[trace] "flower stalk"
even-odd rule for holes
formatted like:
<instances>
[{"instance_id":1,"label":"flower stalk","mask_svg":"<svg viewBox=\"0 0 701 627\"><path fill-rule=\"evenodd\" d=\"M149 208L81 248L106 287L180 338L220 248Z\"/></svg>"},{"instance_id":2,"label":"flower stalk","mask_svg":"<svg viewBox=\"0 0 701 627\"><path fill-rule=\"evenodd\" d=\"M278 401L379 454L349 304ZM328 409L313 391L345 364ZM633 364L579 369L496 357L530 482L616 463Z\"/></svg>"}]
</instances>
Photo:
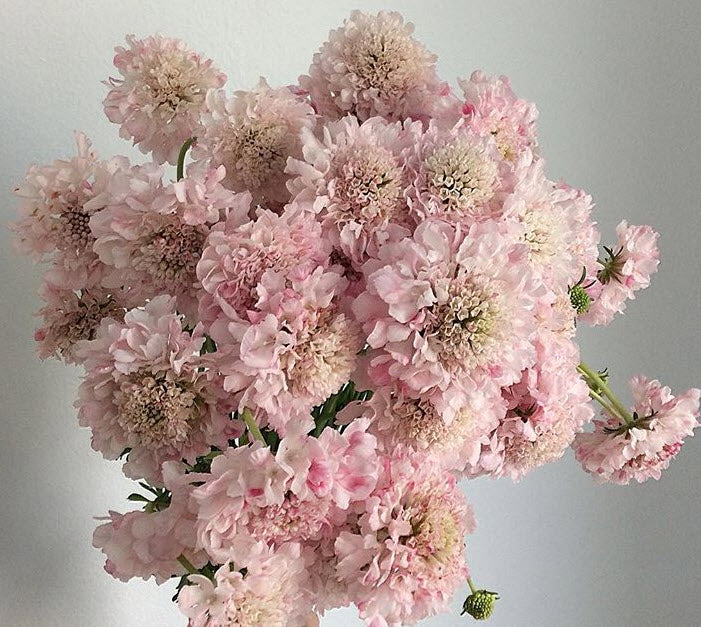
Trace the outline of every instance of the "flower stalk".
<instances>
[{"instance_id":1,"label":"flower stalk","mask_svg":"<svg viewBox=\"0 0 701 627\"><path fill-rule=\"evenodd\" d=\"M613 416L618 418L626 425L632 425L634 421L633 417L629 411L611 390L598 372L593 369L584 362L581 362L577 368L590 388L590 396L595 400L600 403L605 410Z\"/></svg>"}]
</instances>

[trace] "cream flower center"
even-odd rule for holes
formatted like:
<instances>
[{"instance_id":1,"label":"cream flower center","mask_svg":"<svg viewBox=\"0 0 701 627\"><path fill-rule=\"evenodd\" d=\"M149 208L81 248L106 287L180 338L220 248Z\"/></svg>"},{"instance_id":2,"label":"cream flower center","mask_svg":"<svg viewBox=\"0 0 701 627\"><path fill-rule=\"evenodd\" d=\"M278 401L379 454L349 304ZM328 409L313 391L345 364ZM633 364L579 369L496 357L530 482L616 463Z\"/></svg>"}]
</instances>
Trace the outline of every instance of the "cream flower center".
<instances>
[{"instance_id":1,"label":"cream flower center","mask_svg":"<svg viewBox=\"0 0 701 627\"><path fill-rule=\"evenodd\" d=\"M407 544L416 550L417 554L427 562L442 565L448 564L459 549L462 543L461 527L455 515L441 499L439 495L422 495L412 501L409 512L412 531L412 535Z\"/></svg>"},{"instance_id":2,"label":"cream flower center","mask_svg":"<svg viewBox=\"0 0 701 627\"><path fill-rule=\"evenodd\" d=\"M384 95L397 96L418 85L422 74L422 61L418 44L406 33L376 27L363 30L350 44L343 57L348 71L350 80L355 87L360 90L375 89Z\"/></svg>"},{"instance_id":3,"label":"cream flower center","mask_svg":"<svg viewBox=\"0 0 701 627\"><path fill-rule=\"evenodd\" d=\"M463 141L456 141L436 149L425 161L425 167L427 174L427 185L430 193L437 197L445 210L463 215L471 213L480 208L493 198L497 183L497 164L487 156L481 148Z\"/></svg>"},{"instance_id":4,"label":"cream flower center","mask_svg":"<svg viewBox=\"0 0 701 627\"><path fill-rule=\"evenodd\" d=\"M523 437L518 437L511 440L505 449L505 458L508 463L523 472L543 465L559 458L572 441L574 437L574 428L570 421L563 417L552 426L538 435L533 441Z\"/></svg>"},{"instance_id":5,"label":"cream flower center","mask_svg":"<svg viewBox=\"0 0 701 627\"><path fill-rule=\"evenodd\" d=\"M432 313L433 320L428 329L428 335L434 339L441 359L447 368L456 371L470 370L490 357L492 347L496 344L496 333L501 314L500 299L498 294L489 289L488 285L480 285L477 280L454 281L449 288L447 301L434 306Z\"/></svg>"},{"instance_id":6,"label":"cream flower center","mask_svg":"<svg viewBox=\"0 0 701 627\"><path fill-rule=\"evenodd\" d=\"M156 375L147 370L140 370L133 374L120 387L118 402L118 421L123 430L138 437L141 446L154 450L164 447L181 445L188 440L193 424L199 416L198 396L183 383L169 379L162 375Z\"/></svg>"},{"instance_id":7,"label":"cream flower center","mask_svg":"<svg viewBox=\"0 0 701 627\"><path fill-rule=\"evenodd\" d=\"M321 313L316 324L302 330L295 344L289 347L281 357L282 367L286 372L291 392L296 396L310 396L314 398L323 399L336 392L340 386L348 380L354 366L356 353L360 348L359 332L356 326L342 314L337 314L329 309Z\"/></svg>"},{"instance_id":8,"label":"cream flower center","mask_svg":"<svg viewBox=\"0 0 701 627\"><path fill-rule=\"evenodd\" d=\"M201 227L182 224L167 224L140 245L135 255L134 264L135 268L149 275L158 286L164 291L178 291L190 286L196 280L196 267L201 255L206 237L206 233Z\"/></svg>"},{"instance_id":9,"label":"cream flower center","mask_svg":"<svg viewBox=\"0 0 701 627\"><path fill-rule=\"evenodd\" d=\"M396 419L396 431L400 438L405 442L425 448L441 449L455 444L457 439L461 439L470 430L475 418L467 411L459 411L450 423L447 423L441 415L437 413L432 403L424 399L405 399L395 403L392 407L392 414Z\"/></svg>"},{"instance_id":10,"label":"cream flower center","mask_svg":"<svg viewBox=\"0 0 701 627\"><path fill-rule=\"evenodd\" d=\"M61 203L57 211L56 217L58 228L56 244L59 249L66 252L71 251L75 252L79 254L91 248L94 241L94 237L90 229L89 222L92 214L84 209L78 202L74 203L66 204Z\"/></svg>"},{"instance_id":11,"label":"cream flower center","mask_svg":"<svg viewBox=\"0 0 701 627\"><path fill-rule=\"evenodd\" d=\"M197 64L189 60L182 54L161 52L147 60L141 72L142 79L140 82L145 100L155 109L161 109L170 114L175 115L179 110L193 106L198 106L204 99L207 89L197 80L199 75Z\"/></svg>"},{"instance_id":12,"label":"cream flower center","mask_svg":"<svg viewBox=\"0 0 701 627\"><path fill-rule=\"evenodd\" d=\"M552 257L556 256L564 246L561 221L554 211L550 210L546 207L537 206L527 208L520 218L525 227L525 233L522 240L528 245L530 251L529 256L532 262L539 266L550 262Z\"/></svg>"},{"instance_id":13,"label":"cream flower center","mask_svg":"<svg viewBox=\"0 0 701 627\"><path fill-rule=\"evenodd\" d=\"M62 354L71 350L76 343L81 340L90 340L94 338L95 332L103 318L110 317L121 320L125 311L117 304L112 297L97 299L85 292L83 295L77 298L75 309L66 312L51 325L51 335L56 338L58 349Z\"/></svg>"},{"instance_id":14,"label":"cream flower center","mask_svg":"<svg viewBox=\"0 0 701 627\"><path fill-rule=\"evenodd\" d=\"M366 147L342 156L336 166L335 186L333 190L333 199L339 203L334 210L337 222L350 220L378 225L382 225L391 220L400 208L403 175L402 170L395 156L388 150L382 147Z\"/></svg>"},{"instance_id":15,"label":"cream flower center","mask_svg":"<svg viewBox=\"0 0 701 627\"><path fill-rule=\"evenodd\" d=\"M272 177L284 172L287 159L291 151L291 141L287 127L283 124L261 121L248 121L229 130L222 141L223 163L229 177L236 177L246 189L259 189Z\"/></svg>"}]
</instances>

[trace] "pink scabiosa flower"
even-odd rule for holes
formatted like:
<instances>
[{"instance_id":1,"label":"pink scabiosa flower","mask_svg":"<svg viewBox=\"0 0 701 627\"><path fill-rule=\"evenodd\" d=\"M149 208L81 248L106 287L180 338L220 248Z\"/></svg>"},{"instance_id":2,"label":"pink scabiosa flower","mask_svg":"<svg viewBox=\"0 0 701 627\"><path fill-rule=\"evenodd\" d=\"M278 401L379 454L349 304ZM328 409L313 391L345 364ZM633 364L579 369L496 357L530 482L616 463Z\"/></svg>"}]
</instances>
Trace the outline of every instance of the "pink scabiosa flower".
<instances>
[{"instance_id":1,"label":"pink scabiosa flower","mask_svg":"<svg viewBox=\"0 0 701 627\"><path fill-rule=\"evenodd\" d=\"M236 425L229 420L229 408L224 408L223 396L216 377L206 370L199 352L205 340L200 325L190 333L183 330L183 319L174 312L176 299L164 295L153 298L145 307L128 311L123 322L104 320L93 341L83 343L76 351L85 366L87 373L79 390L78 408L80 425L92 429L92 446L109 459L116 459L128 451L128 460L124 468L128 477L159 481L161 464L165 461L183 459L193 464L198 456L209 452L211 446L226 447L229 437L235 437Z\"/></svg>"},{"instance_id":2,"label":"pink scabiosa flower","mask_svg":"<svg viewBox=\"0 0 701 627\"><path fill-rule=\"evenodd\" d=\"M231 626L250 627L310 627L318 622L313 622L312 603L306 589L308 575L299 544L289 543L273 551L263 543L259 542L251 546L243 559L235 564L225 563L216 571L213 581L203 575L188 575L188 584L181 589L178 595L178 607L189 619L189 627L227 627Z\"/></svg>"},{"instance_id":3,"label":"pink scabiosa flower","mask_svg":"<svg viewBox=\"0 0 701 627\"><path fill-rule=\"evenodd\" d=\"M106 557L105 570L114 577L125 582L137 577L146 580L153 577L159 585L174 576L184 575L187 571L177 559L182 556L198 569L207 563L207 555L201 550L196 548L195 519L188 509L189 496L192 489L191 483L201 479L202 475L185 474L184 465L178 462L166 462L163 466L163 476L166 490L160 491L158 497L146 505L145 509L124 514L110 512L106 522L96 528L93 537L93 546L102 550Z\"/></svg>"},{"instance_id":4,"label":"pink scabiosa flower","mask_svg":"<svg viewBox=\"0 0 701 627\"><path fill-rule=\"evenodd\" d=\"M484 445L474 474L487 473L494 477L507 476L514 480L518 480L535 468L560 458L573 441L576 432L594 416L589 397L589 388L578 373L579 353L577 345L563 333L541 328L536 339L537 359L533 366L523 371L519 381L501 391L507 407L506 415L491 435L487 438L488 444Z\"/></svg>"},{"instance_id":5,"label":"pink scabiosa flower","mask_svg":"<svg viewBox=\"0 0 701 627\"><path fill-rule=\"evenodd\" d=\"M75 291L57 286L48 280L40 288L40 294L45 303L38 313L42 323L35 333L39 355L43 359L50 357L58 357L69 363L76 363L75 347L81 340L93 340L103 319L108 318L118 322L123 320L125 311L117 296L99 287L88 290Z\"/></svg>"},{"instance_id":6,"label":"pink scabiosa flower","mask_svg":"<svg viewBox=\"0 0 701 627\"><path fill-rule=\"evenodd\" d=\"M253 308L259 297L257 287L262 276L268 269L278 273L311 271L318 266L328 264L330 251L329 243L322 237L321 226L310 213L291 205L280 215L268 210L259 209L254 220L242 220L240 213L231 213L226 220L213 227L206 241L196 272L204 292L200 301L200 319L207 325L218 319L226 321L245 318L249 309Z\"/></svg>"},{"instance_id":7,"label":"pink scabiosa flower","mask_svg":"<svg viewBox=\"0 0 701 627\"><path fill-rule=\"evenodd\" d=\"M417 222L432 216L441 217L449 221L470 223L495 217L501 210L504 197L513 187L512 166L501 158L492 136L483 137L477 134L461 121L448 131L432 123L419 141L415 143L415 153L412 159L412 179L407 198Z\"/></svg>"},{"instance_id":8,"label":"pink scabiosa flower","mask_svg":"<svg viewBox=\"0 0 701 627\"><path fill-rule=\"evenodd\" d=\"M470 127L482 135L493 135L500 153L509 161L516 161L525 150L535 150L537 146L537 131L536 124L538 112L534 104L516 97L511 87L509 79L505 76L489 77L480 71L474 71L469 80L463 79L458 81L462 89L464 97L462 112L469 122Z\"/></svg>"},{"instance_id":9,"label":"pink scabiosa flower","mask_svg":"<svg viewBox=\"0 0 701 627\"><path fill-rule=\"evenodd\" d=\"M557 293L566 292L581 276L584 269L593 267L597 253L597 242L588 212L584 213L570 196L567 203L564 192L545 178L543 160L536 160L525 166L512 193L505 198L503 212L506 217L517 221L523 228L521 239L529 248L529 263L548 289Z\"/></svg>"},{"instance_id":10,"label":"pink scabiosa flower","mask_svg":"<svg viewBox=\"0 0 701 627\"><path fill-rule=\"evenodd\" d=\"M111 287L129 286L132 304L136 305L155 295L165 293L177 297L179 310L193 316L197 310L199 285L195 273L211 225L217 222L230 211L247 219L249 196L235 194L219 184L224 175L224 169L205 171L191 170L186 178L167 186L162 184L160 168L149 165L137 166L114 177L110 187L111 198L109 206L92 219L91 227L96 238L94 249L111 271L103 282Z\"/></svg>"},{"instance_id":11,"label":"pink scabiosa flower","mask_svg":"<svg viewBox=\"0 0 701 627\"><path fill-rule=\"evenodd\" d=\"M152 153L154 161L176 163L179 151L183 143L200 132L200 117L205 108L205 98L208 90L223 87L227 77L213 66L211 61L186 48L183 42L158 35L139 40L131 35L126 38L128 47L115 47L114 64L122 78L112 78L104 82L110 89L103 103L106 115L110 121L120 125L120 134L123 138L132 140L143 153Z\"/></svg>"},{"instance_id":12,"label":"pink scabiosa flower","mask_svg":"<svg viewBox=\"0 0 701 627\"><path fill-rule=\"evenodd\" d=\"M297 434L283 438L276 454L258 443L244 447L228 449L212 461L211 474L192 494L198 519L197 530L200 544L215 561L232 560L238 565L245 560L251 542L263 542L270 546L279 547L292 541L314 547L339 519L344 522L349 505L366 499L375 488L378 472L375 438L366 433L367 421L358 421L341 434L327 428L318 438Z\"/></svg>"},{"instance_id":13,"label":"pink scabiosa flower","mask_svg":"<svg viewBox=\"0 0 701 627\"><path fill-rule=\"evenodd\" d=\"M381 387L375 391L371 399L357 407L349 406L340 419L345 420L355 411L371 420L370 431L376 435L384 451L389 454L398 447L420 452L430 457L432 461L447 469L461 472L477 464L483 445L489 442L488 436L498 425L506 410L505 405L492 397L486 397L477 391L468 397L457 395L450 399L451 406L448 412L443 409L445 401L440 395L428 394L413 398L389 387Z\"/></svg>"},{"instance_id":14,"label":"pink scabiosa flower","mask_svg":"<svg viewBox=\"0 0 701 627\"><path fill-rule=\"evenodd\" d=\"M651 478L659 479L663 470L667 469L671 461L680 451L686 437L693 436L693 431L698 425L700 390L691 389L678 396L672 394L670 388L662 386L659 381L639 376L629 381L634 400L632 420L626 424L619 417L605 416L605 420L594 420L594 432L577 434L573 446L576 458L597 481L627 484L633 479L641 483Z\"/></svg>"},{"instance_id":15,"label":"pink scabiosa flower","mask_svg":"<svg viewBox=\"0 0 701 627\"><path fill-rule=\"evenodd\" d=\"M540 294L540 288L526 262L527 247L517 242L509 225L492 222L474 224L469 230L437 220L428 220L418 227L413 237L381 248L378 259L366 263L367 290L353 302L353 310L368 336L371 378L377 386L397 382L410 396L438 390L447 400L460 389L468 395L481 388L486 394L498 395L498 386L514 383L523 369L532 365L535 355L532 339L535 329L534 305Z\"/></svg>"},{"instance_id":16,"label":"pink scabiosa flower","mask_svg":"<svg viewBox=\"0 0 701 627\"><path fill-rule=\"evenodd\" d=\"M213 91L207 97L208 112L203 116L204 131L193 150L193 155L198 159L205 159L212 167L225 166L226 170L224 185L235 191L250 191L256 203L263 201L269 206L277 208L289 201L289 193L286 188L285 168L288 157L301 157L300 133L304 128L311 129L315 123L314 111L305 101L286 87L272 89L262 77L259 83L252 91L238 91L228 100L222 91Z\"/></svg>"},{"instance_id":17,"label":"pink scabiosa flower","mask_svg":"<svg viewBox=\"0 0 701 627\"><path fill-rule=\"evenodd\" d=\"M219 325L212 326L212 335L219 345L232 347L230 359L223 357L220 366L226 390L239 395L239 406L263 411L262 417L282 436L291 422L299 430L304 425L312 429L310 410L336 392L348 381L356 366L356 356L364 344L360 328L353 318L343 311L341 299L349 282L336 272L326 272L319 266L311 273L293 273L289 277L270 271L264 274L257 288L259 299L254 310L248 312L248 321L227 323L225 330Z\"/></svg>"},{"instance_id":18,"label":"pink scabiosa flower","mask_svg":"<svg viewBox=\"0 0 701 627\"><path fill-rule=\"evenodd\" d=\"M318 113L330 119L337 119L349 113L362 121L378 115L390 120L403 120L409 117L416 119L424 117L432 102L446 95L435 71L436 57L411 35L414 29L411 23L404 23L402 16L395 12L382 11L373 16L354 10L342 27L330 32L329 39L314 56L308 75L299 78L301 88L309 92L312 102Z\"/></svg>"},{"instance_id":19,"label":"pink scabiosa flower","mask_svg":"<svg viewBox=\"0 0 701 627\"><path fill-rule=\"evenodd\" d=\"M94 238L89 225L91 217L105 207L106 199L106 187L112 176L128 165L125 158L116 157L106 162L100 162L91 149L91 143L83 133L76 133L77 155L69 160L58 160L48 166L31 166L27 173L25 182L15 190L21 200L19 208L23 217L11 227L15 232L17 248L22 252L30 255L37 261L53 261L53 273L58 276L54 281L63 285L67 289L82 289L99 285L102 274L102 267L93 249Z\"/></svg>"},{"instance_id":20,"label":"pink scabiosa flower","mask_svg":"<svg viewBox=\"0 0 701 627\"><path fill-rule=\"evenodd\" d=\"M624 311L628 299L634 299L636 291L647 288L650 284L651 275L655 273L659 264L658 233L648 226L634 226L622 221L617 227L617 243L615 248L605 248L608 257L599 263L602 267L598 271L596 284L591 287L592 305L587 314L582 317L584 321L594 325L608 325L615 315Z\"/></svg>"},{"instance_id":21,"label":"pink scabiosa flower","mask_svg":"<svg viewBox=\"0 0 701 627\"><path fill-rule=\"evenodd\" d=\"M393 626L411 624L444 610L455 591L464 581L468 573L465 561L464 535L474 530L473 515L457 485L454 475L439 468L426 457L397 450L392 458L385 459L385 470L376 490L363 504L357 519L338 535L334 546L337 559L336 578L347 586L351 599L359 609L361 617L369 624L378 617Z\"/></svg>"},{"instance_id":22,"label":"pink scabiosa flower","mask_svg":"<svg viewBox=\"0 0 701 627\"><path fill-rule=\"evenodd\" d=\"M355 117L347 116L326 126L322 138L317 138L309 129L302 133L304 161L289 160L287 170L295 177L287 183L296 203L318 214L327 236L357 267L370 256L375 256L380 246L389 241L399 239L410 234L413 227L404 195L409 182L406 161L409 152L421 133L421 123L388 123L378 116L359 124Z\"/></svg>"}]
</instances>

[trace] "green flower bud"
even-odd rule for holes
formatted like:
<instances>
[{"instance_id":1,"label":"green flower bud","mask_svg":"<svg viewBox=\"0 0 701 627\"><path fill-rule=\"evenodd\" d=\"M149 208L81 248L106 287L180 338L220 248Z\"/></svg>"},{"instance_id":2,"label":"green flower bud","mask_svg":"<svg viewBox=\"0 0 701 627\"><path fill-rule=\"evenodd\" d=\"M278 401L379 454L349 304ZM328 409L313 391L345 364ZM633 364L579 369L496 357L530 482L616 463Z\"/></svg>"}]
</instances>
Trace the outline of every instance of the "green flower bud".
<instances>
[{"instance_id":1,"label":"green flower bud","mask_svg":"<svg viewBox=\"0 0 701 627\"><path fill-rule=\"evenodd\" d=\"M578 315L585 314L589 309L591 304L591 300L588 294L580 284L571 288L569 293L572 306L576 311Z\"/></svg>"},{"instance_id":2,"label":"green flower bud","mask_svg":"<svg viewBox=\"0 0 701 627\"><path fill-rule=\"evenodd\" d=\"M478 590L468 596L463 605L463 614L467 613L477 620L487 620L492 614L494 609L495 603L499 598L497 593L484 590Z\"/></svg>"}]
</instances>

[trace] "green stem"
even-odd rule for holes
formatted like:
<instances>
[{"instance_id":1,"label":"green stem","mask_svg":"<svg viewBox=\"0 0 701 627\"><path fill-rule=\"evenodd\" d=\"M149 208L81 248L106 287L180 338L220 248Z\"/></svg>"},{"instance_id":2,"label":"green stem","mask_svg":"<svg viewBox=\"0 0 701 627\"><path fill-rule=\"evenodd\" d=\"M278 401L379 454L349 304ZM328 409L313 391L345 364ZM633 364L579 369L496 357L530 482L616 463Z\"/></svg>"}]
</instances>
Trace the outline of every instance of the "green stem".
<instances>
[{"instance_id":1,"label":"green stem","mask_svg":"<svg viewBox=\"0 0 701 627\"><path fill-rule=\"evenodd\" d=\"M472 594L475 594L477 591L476 587L474 585L470 577L467 578L467 583L470 589Z\"/></svg>"},{"instance_id":2,"label":"green stem","mask_svg":"<svg viewBox=\"0 0 701 627\"><path fill-rule=\"evenodd\" d=\"M613 408L605 398L595 392L594 390L590 389L589 393L590 397L598 402L606 411L615 416L618 416L618 412Z\"/></svg>"},{"instance_id":3,"label":"green stem","mask_svg":"<svg viewBox=\"0 0 701 627\"><path fill-rule=\"evenodd\" d=\"M253 417L252 413L249 408L245 408L241 414L241 417L244 421L250 433L254 439L258 440L264 444L266 444L264 437L260 429L256 423Z\"/></svg>"},{"instance_id":4,"label":"green stem","mask_svg":"<svg viewBox=\"0 0 701 627\"><path fill-rule=\"evenodd\" d=\"M186 154L189 149L195 140L195 138L193 137L186 140L181 148L178 157L177 164L176 177L179 182L184 176L184 162Z\"/></svg>"},{"instance_id":5,"label":"green stem","mask_svg":"<svg viewBox=\"0 0 701 627\"><path fill-rule=\"evenodd\" d=\"M180 564L184 567L189 574L198 574L199 572L192 564L184 555L180 555L177 559Z\"/></svg>"},{"instance_id":6,"label":"green stem","mask_svg":"<svg viewBox=\"0 0 701 627\"><path fill-rule=\"evenodd\" d=\"M578 367L579 372L583 375L589 386L592 391L598 394L600 392L610 403L610 407L604 404L604 408L610 412L612 408L616 411L612 412L626 424L629 425L634 422L633 418L629 411L610 389L595 370L594 370L584 362L581 362Z\"/></svg>"}]
</instances>

